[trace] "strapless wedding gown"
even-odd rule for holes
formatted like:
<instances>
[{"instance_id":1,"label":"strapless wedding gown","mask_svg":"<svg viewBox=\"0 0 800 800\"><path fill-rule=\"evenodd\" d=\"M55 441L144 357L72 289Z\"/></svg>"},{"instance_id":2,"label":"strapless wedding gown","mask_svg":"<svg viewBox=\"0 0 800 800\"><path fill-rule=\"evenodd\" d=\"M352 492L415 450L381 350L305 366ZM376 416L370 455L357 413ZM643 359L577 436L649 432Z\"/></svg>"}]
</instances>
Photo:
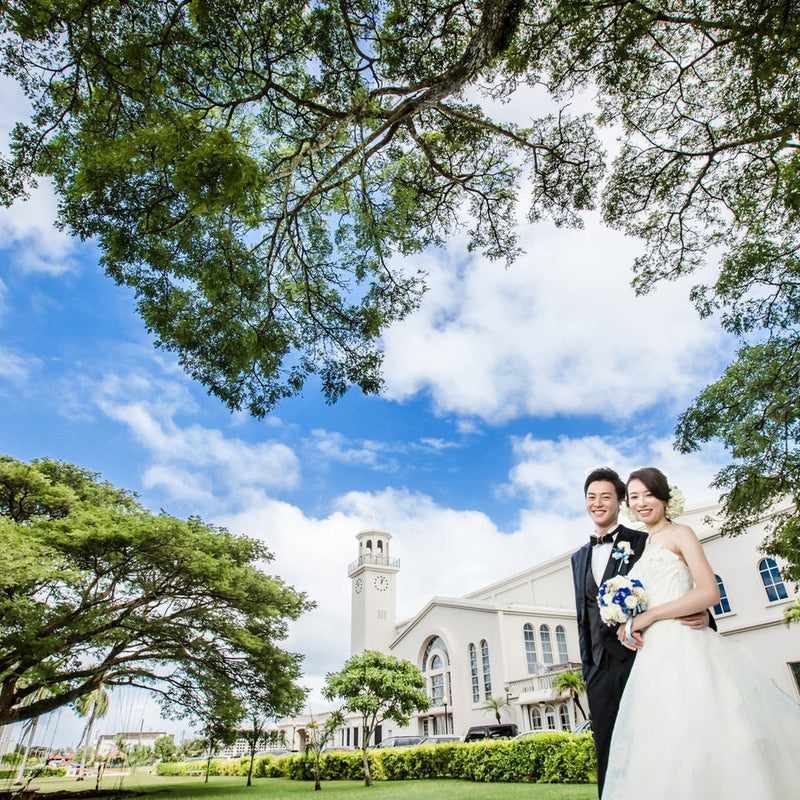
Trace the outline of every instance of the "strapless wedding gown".
<instances>
[{"instance_id":1,"label":"strapless wedding gown","mask_svg":"<svg viewBox=\"0 0 800 800\"><path fill-rule=\"evenodd\" d=\"M602 800L794 800L800 797L800 704L772 684L737 646L712 630L695 631L672 619L654 623L644 634L644 648L638 653L621 702L611 744L610 758ZM675 553L660 546L650 546L629 573L643 581L651 607L681 596L694 586L688 567Z\"/></svg>"}]
</instances>

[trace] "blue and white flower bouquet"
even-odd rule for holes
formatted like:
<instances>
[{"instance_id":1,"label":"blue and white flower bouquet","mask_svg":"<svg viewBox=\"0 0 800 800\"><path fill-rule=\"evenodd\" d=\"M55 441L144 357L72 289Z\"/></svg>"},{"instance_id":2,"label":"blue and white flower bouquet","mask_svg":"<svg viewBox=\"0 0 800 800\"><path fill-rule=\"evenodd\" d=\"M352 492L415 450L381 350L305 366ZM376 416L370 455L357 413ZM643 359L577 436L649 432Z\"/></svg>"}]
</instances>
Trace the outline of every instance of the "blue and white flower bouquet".
<instances>
[{"instance_id":1,"label":"blue and white flower bouquet","mask_svg":"<svg viewBox=\"0 0 800 800\"><path fill-rule=\"evenodd\" d=\"M606 625L617 625L625 623L636 614L642 612L647 608L648 596L641 581L624 575L617 575L604 582L600 588L597 599L601 618Z\"/></svg>"}]
</instances>

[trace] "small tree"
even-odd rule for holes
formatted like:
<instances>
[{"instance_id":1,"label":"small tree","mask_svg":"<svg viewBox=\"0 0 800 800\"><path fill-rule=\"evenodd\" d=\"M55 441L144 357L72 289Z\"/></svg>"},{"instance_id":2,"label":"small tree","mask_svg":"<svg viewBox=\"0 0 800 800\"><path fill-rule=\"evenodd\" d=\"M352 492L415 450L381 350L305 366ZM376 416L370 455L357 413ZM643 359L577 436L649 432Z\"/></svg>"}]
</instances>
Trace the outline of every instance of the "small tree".
<instances>
[{"instance_id":1,"label":"small tree","mask_svg":"<svg viewBox=\"0 0 800 800\"><path fill-rule=\"evenodd\" d=\"M153 749L156 757L162 761L172 761L176 759L177 749L171 736L165 735L156 738Z\"/></svg>"},{"instance_id":2,"label":"small tree","mask_svg":"<svg viewBox=\"0 0 800 800\"><path fill-rule=\"evenodd\" d=\"M82 780L88 769L90 759L95 760L96 754L91 751L92 732L96 719L106 717L110 704L110 697L103 685L78 698L75 705L77 714L82 717L89 716L77 749L80 750L81 744L83 744L84 749L81 761L82 768L77 780Z\"/></svg>"},{"instance_id":3,"label":"small tree","mask_svg":"<svg viewBox=\"0 0 800 800\"><path fill-rule=\"evenodd\" d=\"M489 697L486 701L482 707L481 705L482 710L489 712L493 711L499 725L501 722L501 717L500 713L502 710L510 708L510 704L507 698L503 697Z\"/></svg>"},{"instance_id":4,"label":"small tree","mask_svg":"<svg viewBox=\"0 0 800 800\"><path fill-rule=\"evenodd\" d=\"M222 747L232 744L236 740L237 734L236 725L242 714L242 708L231 696L223 699L217 698L217 701L209 706L204 715L203 736L207 758L205 776L206 784L209 778L211 760Z\"/></svg>"},{"instance_id":5,"label":"small tree","mask_svg":"<svg viewBox=\"0 0 800 800\"><path fill-rule=\"evenodd\" d=\"M408 661L368 650L347 660L341 672L328 674L323 694L327 700L344 699L343 711L361 714L363 727L362 752L366 786L372 785L367 749L377 727L385 720L390 720L399 725L406 725L414 712L427 710L431 703L425 692L425 678L417 668Z\"/></svg>"},{"instance_id":6,"label":"small tree","mask_svg":"<svg viewBox=\"0 0 800 800\"><path fill-rule=\"evenodd\" d=\"M177 756L179 760L185 760L189 758L200 756L204 753L204 743L202 739L183 739L177 747Z\"/></svg>"},{"instance_id":7,"label":"small tree","mask_svg":"<svg viewBox=\"0 0 800 800\"><path fill-rule=\"evenodd\" d=\"M581 672L577 670L572 671L568 670L559 674L554 678L553 685L556 690L561 694L568 694L570 700L580 711L584 719L588 718L580 702L580 697L586 690L586 685Z\"/></svg>"},{"instance_id":8,"label":"small tree","mask_svg":"<svg viewBox=\"0 0 800 800\"><path fill-rule=\"evenodd\" d=\"M321 753L332 739L335 731L344 725L345 720L341 711L334 711L328 717L322 726L314 719L307 725L307 729L310 733L310 737L306 747L306 752L310 754L314 761L315 791L321 790L320 765Z\"/></svg>"}]
</instances>

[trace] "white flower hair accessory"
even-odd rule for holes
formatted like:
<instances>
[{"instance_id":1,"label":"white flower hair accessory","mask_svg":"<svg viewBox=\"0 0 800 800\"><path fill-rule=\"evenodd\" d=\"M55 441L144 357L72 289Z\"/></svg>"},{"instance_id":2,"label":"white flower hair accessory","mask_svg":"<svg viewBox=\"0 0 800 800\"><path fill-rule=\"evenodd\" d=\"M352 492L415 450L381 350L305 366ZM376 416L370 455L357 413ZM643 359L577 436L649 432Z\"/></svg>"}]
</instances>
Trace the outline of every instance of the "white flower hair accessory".
<instances>
[{"instance_id":1,"label":"white flower hair accessory","mask_svg":"<svg viewBox=\"0 0 800 800\"><path fill-rule=\"evenodd\" d=\"M670 490L670 497L665 509L665 515L669 520L673 520L678 517L683 513L685 501L682 491L676 486L672 486Z\"/></svg>"}]
</instances>

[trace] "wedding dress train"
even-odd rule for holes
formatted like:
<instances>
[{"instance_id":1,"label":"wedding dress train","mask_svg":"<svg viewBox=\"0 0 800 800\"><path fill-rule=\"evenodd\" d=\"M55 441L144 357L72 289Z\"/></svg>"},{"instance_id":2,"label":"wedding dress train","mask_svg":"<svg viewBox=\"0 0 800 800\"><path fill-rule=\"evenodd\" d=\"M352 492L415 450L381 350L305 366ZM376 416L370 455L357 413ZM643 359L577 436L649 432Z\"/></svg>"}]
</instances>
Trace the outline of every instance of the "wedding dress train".
<instances>
[{"instance_id":1,"label":"wedding dress train","mask_svg":"<svg viewBox=\"0 0 800 800\"><path fill-rule=\"evenodd\" d=\"M644 634L644 649L639 650L623 696L611 744L611 754L602 800L794 800L800 796L800 705L765 677L738 647L711 629L695 631L672 619L654 623ZM630 572L644 583L651 607L681 596L694 586L688 567L674 552L659 546L650 546Z\"/></svg>"}]
</instances>

